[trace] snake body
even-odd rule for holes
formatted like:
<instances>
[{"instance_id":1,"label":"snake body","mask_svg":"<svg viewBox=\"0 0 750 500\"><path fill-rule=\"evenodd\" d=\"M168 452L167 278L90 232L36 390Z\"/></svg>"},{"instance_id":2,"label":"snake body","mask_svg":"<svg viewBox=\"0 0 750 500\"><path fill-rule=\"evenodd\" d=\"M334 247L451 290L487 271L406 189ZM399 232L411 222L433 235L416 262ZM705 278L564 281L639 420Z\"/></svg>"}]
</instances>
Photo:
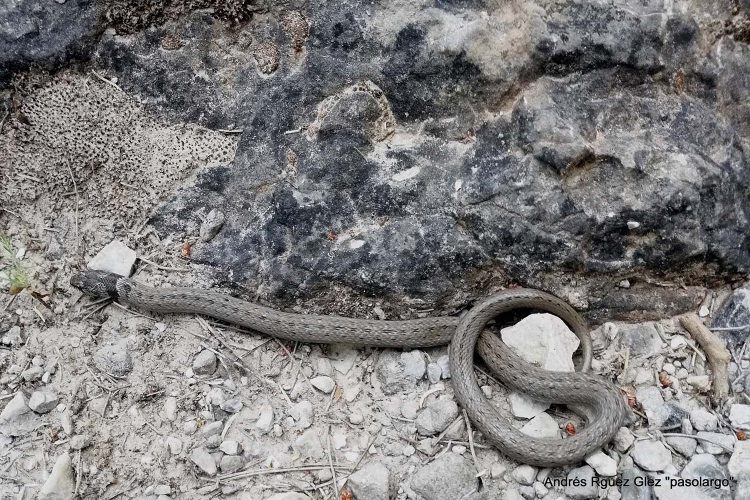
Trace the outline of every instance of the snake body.
<instances>
[{"instance_id":1,"label":"snake body","mask_svg":"<svg viewBox=\"0 0 750 500\"><path fill-rule=\"evenodd\" d=\"M109 297L138 308L163 313L186 313L206 315L282 339L318 343L345 343L378 347L415 348L451 344L450 361L453 386L456 398L476 425L495 446L511 458L521 462L544 467L559 466L578 462L612 439L627 417L628 409L616 386L588 372L592 347L585 321L567 303L549 294L536 290L520 288L501 291L480 303L461 319L453 317L437 317L399 321L355 319L336 316L288 313L245 301L216 291L187 287L153 288L124 277L101 271L86 271L72 277L71 283L88 294L99 297ZM517 355L492 333L483 332L485 326L495 315L519 308L539 309L554 314L567 323L580 339L584 361L579 372L551 372L531 365ZM522 433L511 424L513 417L491 405L479 388L473 366L474 347L496 377L509 388L549 402L576 405L587 419L586 428L565 439L534 438Z\"/></svg>"}]
</instances>

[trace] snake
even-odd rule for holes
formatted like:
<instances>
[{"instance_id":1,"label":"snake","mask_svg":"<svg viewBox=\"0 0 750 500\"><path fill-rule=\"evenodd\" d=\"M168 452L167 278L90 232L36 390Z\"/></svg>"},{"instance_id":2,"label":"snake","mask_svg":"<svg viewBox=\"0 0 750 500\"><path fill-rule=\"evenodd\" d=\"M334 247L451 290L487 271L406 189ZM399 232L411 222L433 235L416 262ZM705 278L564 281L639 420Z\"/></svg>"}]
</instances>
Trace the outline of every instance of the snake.
<instances>
[{"instance_id":1,"label":"snake","mask_svg":"<svg viewBox=\"0 0 750 500\"><path fill-rule=\"evenodd\" d=\"M540 467L556 467L578 463L608 443L631 416L628 406L618 387L609 381L591 373L592 343L586 321L568 303L549 293L529 288L511 288L500 291L478 302L464 316L438 316L407 320L360 319L329 315L290 313L243 300L219 291L194 287L150 287L135 280L105 271L86 270L71 276L71 284L90 296L113 299L125 305L158 313L184 313L204 315L284 340L324 344L343 343L353 345L392 348L425 348L449 344L449 365L455 398L475 425L493 445L508 457L519 462ZM538 310L556 315L565 322L580 340L581 359L577 372L548 371L524 360L486 327L493 318L517 309ZM475 350L498 381L511 390L521 392L535 399L557 404L565 404L584 417L587 424L564 438L532 437L518 429L511 413L493 405L480 389L474 367Z\"/></svg>"}]
</instances>

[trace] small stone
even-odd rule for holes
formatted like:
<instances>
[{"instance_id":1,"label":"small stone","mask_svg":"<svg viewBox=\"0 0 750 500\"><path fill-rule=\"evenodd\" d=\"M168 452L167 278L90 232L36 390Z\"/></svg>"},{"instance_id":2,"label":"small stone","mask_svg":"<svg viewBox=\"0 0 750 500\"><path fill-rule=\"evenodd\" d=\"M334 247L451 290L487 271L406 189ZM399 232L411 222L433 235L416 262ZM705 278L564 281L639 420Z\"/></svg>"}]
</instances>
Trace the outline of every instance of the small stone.
<instances>
[{"instance_id":1,"label":"small stone","mask_svg":"<svg viewBox=\"0 0 750 500\"><path fill-rule=\"evenodd\" d=\"M477 470L470 462L460 455L453 453L445 453L433 461L422 467L411 477L410 485L412 490L426 500L442 500L467 498L478 490L479 484L476 476Z\"/></svg>"},{"instance_id":2,"label":"small stone","mask_svg":"<svg viewBox=\"0 0 750 500\"><path fill-rule=\"evenodd\" d=\"M199 234L201 241L206 242L214 238L218 233L225 222L225 217L223 213L213 208L208 214L202 223L199 232Z\"/></svg>"},{"instance_id":3,"label":"small stone","mask_svg":"<svg viewBox=\"0 0 750 500\"><path fill-rule=\"evenodd\" d=\"M228 455L238 455L241 451L241 446L237 441L233 440L225 440L220 444L219 449L223 452Z\"/></svg>"},{"instance_id":4,"label":"small stone","mask_svg":"<svg viewBox=\"0 0 750 500\"><path fill-rule=\"evenodd\" d=\"M683 469L680 474L682 478L697 479L705 478L718 479L727 479L726 469L721 465L713 455L709 454L699 454L692 457L690 461Z\"/></svg>"},{"instance_id":5,"label":"small stone","mask_svg":"<svg viewBox=\"0 0 750 500\"><path fill-rule=\"evenodd\" d=\"M202 435L207 437L220 434L223 429L223 421L214 421L204 425L202 429Z\"/></svg>"},{"instance_id":6,"label":"small stone","mask_svg":"<svg viewBox=\"0 0 750 500\"><path fill-rule=\"evenodd\" d=\"M320 376L310 379L312 386L326 394L330 394L334 389L336 385L334 381L331 377L325 376Z\"/></svg>"},{"instance_id":7,"label":"small stone","mask_svg":"<svg viewBox=\"0 0 750 500\"><path fill-rule=\"evenodd\" d=\"M594 480L595 472L592 467L586 465L581 467L573 469L567 475L568 484L565 488L565 494L572 499L588 499L597 497L598 487Z\"/></svg>"},{"instance_id":8,"label":"small stone","mask_svg":"<svg viewBox=\"0 0 750 500\"><path fill-rule=\"evenodd\" d=\"M401 361L403 365L404 374L408 377L418 380L424 376L426 369L426 364L423 353L417 350L412 350L414 351L406 352L401 354Z\"/></svg>"},{"instance_id":9,"label":"small stone","mask_svg":"<svg viewBox=\"0 0 750 500\"><path fill-rule=\"evenodd\" d=\"M130 276L133 267L137 258L137 253L118 240L113 240L100 250L87 264L87 269L94 270L107 271L122 276L126 277Z\"/></svg>"},{"instance_id":10,"label":"small stone","mask_svg":"<svg viewBox=\"0 0 750 500\"><path fill-rule=\"evenodd\" d=\"M206 376L212 375L216 371L217 365L217 359L215 354L209 350L203 350L193 359L192 369L195 375Z\"/></svg>"},{"instance_id":11,"label":"small stone","mask_svg":"<svg viewBox=\"0 0 750 500\"><path fill-rule=\"evenodd\" d=\"M362 414L358 412L352 412L354 413L350 413L349 418L350 423L357 425L361 424L363 422L364 418Z\"/></svg>"},{"instance_id":12,"label":"small stone","mask_svg":"<svg viewBox=\"0 0 750 500\"><path fill-rule=\"evenodd\" d=\"M188 435L190 435L194 434L197 430L198 426L197 422L195 420L191 420L186 422L183 424L183 432Z\"/></svg>"},{"instance_id":13,"label":"small stone","mask_svg":"<svg viewBox=\"0 0 750 500\"><path fill-rule=\"evenodd\" d=\"M636 221L627 221L627 225L628 229L632 230L640 227L640 223Z\"/></svg>"},{"instance_id":14,"label":"small stone","mask_svg":"<svg viewBox=\"0 0 750 500\"><path fill-rule=\"evenodd\" d=\"M635 463L647 471L655 472L658 471L663 471L666 467L672 463L672 455L660 441L642 440L635 443L630 455Z\"/></svg>"},{"instance_id":15,"label":"small stone","mask_svg":"<svg viewBox=\"0 0 750 500\"><path fill-rule=\"evenodd\" d=\"M244 460L243 457L234 455L225 455L221 458L219 466L220 470L224 473L231 473L236 472L243 468L244 464Z\"/></svg>"},{"instance_id":16,"label":"small stone","mask_svg":"<svg viewBox=\"0 0 750 500\"><path fill-rule=\"evenodd\" d=\"M730 408L729 418L734 428L745 430L750 430L750 405L742 404L733 404Z\"/></svg>"},{"instance_id":17,"label":"small stone","mask_svg":"<svg viewBox=\"0 0 750 500\"><path fill-rule=\"evenodd\" d=\"M537 438L560 438L560 429L555 419L546 413L541 413L532 419L520 429L521 432L529 436Z\"/></svg>"},{"instance_id":18,"label":"small stone","mask_svg":"<svg viewBox=\"0 0 750 500\"><path fill-rule=\"evenodd\" d=\"M621 453L625 453L633 444L635 440L633 433L626 427L620 427L615 435L613 439L613 444L616 450Z\"/></svg>"},{"instance_id":19,"label":"small stone","mask_svg":"<svg viewBox=\"0 0 750 500\"><path fill-rule=\"evenodd\" d=\"M502 478L507 470L507 466L500 462L494 462L490 468L490 474L492 479L498 479Z\"/></svg>"},{"instance_id":20,"label":"small stone","mask_svg":"<svg viewBox=\"0 0 750 500\"><path fill-rule=\"evenodd\" d=\"M402 454L407 457L412 456L416 451L415 447L409 444L408 444L404 446L402 450Z\"/></svg>"},{"instance_id":21,"label":"small stone","mask_svg":"<svg viewBox=\"0 0 750 500\"><path fill-rule=\"evenodd\" d=\"M44 373L44 369L40 366L34 365L25 370L21 373L21 377L24 381L28 382L32 382L41 379Z\"/></svg>"},{"instance_id":22,"label":"small stone","mask_svg":"<svg viewBox=\"0 0 750 500\"><path fill-rule=\"evenodd\" d=\"M708 375L694 375L687 377L686 382L700 392L706 392L711 388L710 379Z\"/></svg>"},{"instance_id":23,"label":"small stone","mask_svg":"<svg viewBox=\"0 0 750 500\"><path fill-rule=\"evenodd\" d=\"M653 323L640 323L642 324L625 325L621 325L619 329L619 334L612 346L621 351L629 350L632 357L636 358L649 356L660 351L662 347L662 341Z\"/></svg>"},{"instance_id":24,"label":"small stone","mask_svg":"<svg viewBox=\"0 0 750 500\"><path fill-rule=\"evenodd\" d=\"M89 446L90 442L87 436L83 435L77 435L72 437L70 441L70 445L71 449L76 450L80 450L85 448Z\"/></svg>"},{"instance_id":25,"label":"small stone","mask_svg":"<svg viewBox=\"0 0 750 500\"><path fill-rule=\"evenodd\" d=\"M674 335L670 340L670 348L672 351L676 351L688 345L688 341L684 336L680 335Z\"/></svg>"},{"instance_id":26,"label":"small stone","mask_svg":"<svg viewBox=\"0 0 750 500\"><path fill-rule=\"evenodd\" d=\"M617 471L617 462L609 456L604 453L600 450L599 450L588 456L585 460L587 464L594 468L597 473L601 476L611 477L616 475Z\"/></svg>"},{"instance_id":27,"label":"small stone","mask_svg":"<svg viewBox=\"0 0 750 500\"><path fill-rule=\"evenodd\" d=\"M436 362L441 369L441 379L451 379L450 366L450 359L448 355L442 355L437 358Z\"/></svg>"},{"instance_id":28,"label":"small stone","mask_svg":"<svg viewBox=\"0 0 750 500\"><path fill-rule=\"evenodd\" d=\"M265 500L311 500L309 496L298 492L285 492L281 493L278 493L271 496ZM253 497L240 497L244 500L252 498Z\"/></svg>"},{"instance_id":29,"label":"small stone","mask_svg":"<svg viewBox=\"0 0 750 500\"><path fill-rule=\"evenodd\" d=\"M491 386L487 385L484 385L480 386L480 389L484 395L487 399L491 399L493 394L493 390Z\"/></svg>"},{"instance_id":30,"label":"small stone","mask_svg":"<svg viewBox=\"0 0 750 500\"><path fill-rule=\"evenodd\" d=\"M727 465L730 475L735 479L746 479L750 478L750 441L738 441L735 446L734 451Z\"/></svg>"},{"instance_id":31,"label":"small stone","mask_svg":"<svg viewBox=\"0 0 750 500\"><path fill-rule=\"evenodd\" d=\"M196 466L208 476L212 476L216 475L217 471L216 463L213 457L205 447L197 447L191 452L190 459Z\"/></svg>"},{"instance_id":32,"label":"small stone","mask_svg":"<svg viewBox=\"0 0 750 500\"><path fill-rule=\"evenodd\" d=\"M212 435L208 437L207 437L205 441L205 446L211 450L217 450L221 442L221 436L219 435Z\"/></svg>"},{"instance_id":33,"label":"small stone","mask_svg":"<svg viewBox=\"0 0 750 500\"><path fill-rule=\"evenodd\" d=\"M436 362L432 362L427 365L427 377L430 383L436 383L440 381L442 376L442 370Z\"/></svg>"},{"instance_id":34,"label":"small stone","mask_svg":"<svg viewBox=\"0 0 750 500\"><path fill-rule=\"evenodd\" d=\"M453 401L449 399L442 399L431 403L419 412L415 421L419 434L428 436L436 434L446 429L456 418L459 412L457 404Z\"/></svg>"},{"instance_id":35,"label":"small stone","mask_svg":"<svg viewBox=\"0 0 750 500\"><path fill-rule=\"evenodd\" d=\"M233 398L225 401L220 404L220 408L228 413L232 413L232 414L240 412L243 408L243 404L240 398Z\"/></svg>"},{"instance_id":36,"label":"small stone","mask_svg":"<svg viewBox=\"0 0 750 500\"><path fill-rule=\"evenodd\" d=\"M522 393L513 392L508 395L508 400L511 406L511 410L514 416L518 418L530 419L542 413L550 407L549 403L544 402L533 399Z\"/></svg>"},{"instance_id":37,"label":"small stone","mask_svg":"<svg viewBox=\"0 0 750 500\"><path fill-rule=\"evenodd\" d=\"M689 418L692 425L696 430L703 431L712 431L717 429L718 425L718 418L713 414L707 410L702 408L698 408L690 412ZM731 412L730 414L730 420L731 418Z\"/></svg>"},{"instance_id":38,"label":"small stone","mask_svg":"<svg viewBox=\"0 0 750 500\"><path fill-rule=\"evenodd\" d=\"M685 457L689 458L695 453L697 446L697 441L693 438L677 436L671 436L666 438L666 442L676 451Z\"/></svg>"},{"instance_id":39,"label":"small stone","mask_svg":"<svg viewBox=\"0 0 750 500\"><path fill-rule=\"evenodd\" d=\"M390 472L385 466L378 462L369 462L348 478L347 483L356 499L389 500Z\"/></svg>"},{"instance_id":40,"label":"small stone","mask_svg":"<svg viewBox=\"0 0 750 500\"><path fill-rule=\"evenodd\" d=\"M618 285L620 288L629 289L631 285L629 281L630 280L624 279L626 280L621 280L618 284Z\"/></svg>"},{"instance_id":41,"label":"small stone","mask_svg":"<svg viewBox=\"0 0 750 500\"><path fill-rule=\"evenodd\" d=\"M50 391L34 391L30 396L28 404L29 408L36 413L41 414L48 413L56 407L58 403L58 396L54 393Z\"/></svg>"},{"instance_id":42,"label":"small stone","mask_svg":"<svg viewBox=\"0 0 750 500\"><path fill-rule=\"evenodd\" d=\"M572 357L580 342L578 338L559 317L546 313L529 315L514 325L501 330L501 339L520 356L527 361L548 370L570 372L575 371Z\"/></svg>"},{"instance_id":43,"label":"small stone","mask_svg":"<svg viewBox=\"0 0 750 500\"><path fill-rule=\"evenodd\" d=\"M519 484L524 485L532 485L536 477L537 471L535 467L528 465L521 465L512 471L512 476Z\"/></svg>"},{"instance_id":44,"label":"small stone","mask_svg":"<svg viewBox=\"0 0 750 500\"><path fill-rule=\"evenodd\" d=\"M256 428L265 433L269 432L273 428L274 420L274 412L273 407L267 404L261 406L260 411L260 415L258 419L255 424Z\"/></svg>"},{"instance_id":45,"label":"small stone","mask_svg":"<svg viewBox=\"0 0 750 500\"><path fill-rule=\"evenodd\" d=\"M171 493L171 488L169 484L159 484L154 487L153 493L157 495L170 495Z\"/></svg>"},{"instance_id":46,"label":"small stone","mask_svg":"<svg viewBox=\"0 0 750 500\"><path fill-rule=\"evenodd\" d=\"M703 318L709 316L710 312L709 308L706 306L704 305L699 308L699 316Z\"/></svg>"},{"instance_id":47,"label":"small stone","mask_svg":"<svg viewBox=\"0 0 750 500\"><path fill-rule=\"evenodd\" d=\"M718 455L726 453L732 453L736 440L734 436L715 432L698 431L697 435L701 440L701 447L708 453Z\"/></svg>"},{"instance_id":48,"label":"small stone","mask_svg":"<svg viewBox=\"0 0 750 500\"><path fill-rule=\"evenodd\" d=\"M670 375L675 375L676 373L676 369L674 365L670 363L665 363L663 366L663 371Z\"/></svg>"},{"instance_id":49,"label":"small stone","mask_svg":"<svg viewBox=\"0 0 750 500\"><path fill-rule=\"evenodd\" d=\"M463 454L467 451L467 448L465 446L461 445L454 445L451 449L452 452L462 455Z\"/></svg>"},{"instance_id":50,"label":"small stone","mask_svg":"<svg viewBox=\"0 0 750 500\"><path fill-rule=\"evenodd\" d=\"M62 453L56 460L50 475L44 483L39 491L37 498L44 499L73 498L75 490L75 477L72 465L72 461L68 453Z\"/></svg>"}]
</instances>

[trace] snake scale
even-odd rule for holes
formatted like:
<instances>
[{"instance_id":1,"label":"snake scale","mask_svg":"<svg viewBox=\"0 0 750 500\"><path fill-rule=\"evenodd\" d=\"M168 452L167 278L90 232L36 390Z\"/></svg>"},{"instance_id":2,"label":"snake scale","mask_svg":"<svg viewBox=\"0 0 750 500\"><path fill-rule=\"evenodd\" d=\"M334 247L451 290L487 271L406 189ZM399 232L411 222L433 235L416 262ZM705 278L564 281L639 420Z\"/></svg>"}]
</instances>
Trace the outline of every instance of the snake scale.
<instances>
[{"instance_id":1,"label":"snake scale","mask_svg":"<svg viewBox=\"0 0 750 500\"><path fill-rule=\"evenodd\" d=\"M71 284L92 296L112 298L135 307L156 312L202 314L286 340L319 343L346 343L363 346L403 348L419 348L450 344L450 366L455 396L477 428L500 450L509 457L520 462L543 467L560 466L578 462L611 440L628 417L629 411L617 387L601 378L589 373L592 346L587 327L580 315L565 302L552 295L533 289L517 288L502 291L478 303L464 317L437 317L398 321L355 319L335 316L288 313L248 302L216 291L185 287L152 288L125 277L102 271L86 271L71 277ZM555 314L567 323L580 339L584 361L579 372L551 372L537 367L523 360L493 334L483 329L495 316L516 309L535 309ZM479 388L473 365L475 348L495 376L509 388L549 402L573 405L587 419L587 425L574 435L563 439L537 438L526 435L512 425L513 417L490 404Z\"/></svg>"}]
</instances>

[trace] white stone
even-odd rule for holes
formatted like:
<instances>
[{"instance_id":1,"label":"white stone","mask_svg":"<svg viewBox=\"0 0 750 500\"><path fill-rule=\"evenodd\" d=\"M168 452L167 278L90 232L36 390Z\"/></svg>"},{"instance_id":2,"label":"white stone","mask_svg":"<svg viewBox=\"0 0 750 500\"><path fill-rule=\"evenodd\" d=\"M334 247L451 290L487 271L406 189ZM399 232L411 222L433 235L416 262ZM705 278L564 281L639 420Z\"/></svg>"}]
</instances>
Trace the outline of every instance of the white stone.
<instances>
[{"instance_id":1,"label":"white stone","mask_svg":"<svg viewBox=\"0 0 750 500\"><path fill-rule=\"evenodd\" d=\"M613 444L616 450L621 453L625 453L633 444L635 440L634 436L630 429L626 427L620 427L615 435L613 439Z\"/></svg>"},{"instance_id":2,"label":"white stone","mask_svg":"<svg viewBox=\"0 0 750 500\"><path fill-rule=\"evenodd\" d=\"M697 435L701 440L701 447L708 453L718 455L726 453L731 453L734 448L736 440L734 436L715 432L698 431Z\"/></svg>"},{"instance_id":3,"label":"white stone","mask_svg":"<svg viewBox=\"0 0 750 500\"><path fill-rule=\"evenodd\" d=\"M441 370L441 379L447 379L451 378L450 367L450 359L448 355L442 355L436 359L436 363L440 366Z\"/></svg>"},{"instance_id":4,"label":"white stone","mask_svg":"<svg viewBox=\"0 0 750 500\"><path fill-rule=\"evenodd\" d=\"M548 370L570 372L574 371L572 356L580 344L579 340L561 319L554 315L546 313L530 315L512 326L501 330L502 340L508 345L520 356L527 361Z\"/></svg>"},{"instance_id":5,"label":"white stone","mask_svg":"<svg viewBox=\"0 0 750 500\"><path fill-rule=\"evenodd\" d=\"M217 466L213 456L209 452L206 448L201 446L196 448L191 452L190 459L199 469L209 476L214 476L217 472Z\"/></svg>"},{"instance_id":6,"label":"white stone","mask_svg":"<svg viewBox=\"0 0 750 500\"><path fill-rule=\"evenodd\" d=\"M382 464L378 462L371 462L366 464L359 470L350 476L347 481L347 484L357 499L388 500L390 497L389 493L390 473L388 469Z\"/></svg>"},{"instance_id":7,"label":"white stone","mask_svg":"<svg viewBox=\"0 0 750 500\"><path fill-rule=\"evenodd\" d=\"M550 404L530 398L530 397L522 393L513 392L508 395L508 400L511 406L511 410L514 416L519 418L530 419L542 413L550 407Z\"/></svg>"},{"instance_id":8,"label":"white stone","mask_svg":"<svg viewBox=\"0 0 750 500\"><path fill-rule=\"evenodd\" d=\"M260 415L258 419L255 424L256 428L257 428L263 432L269 432L273 428L274 418L274 412L273 407L267 404L261 406L260 411Z\"/></svg>"},{"instance_id":9,"label":"white stone","mask_svg":"<svg viewBox=\"0 0 750 500\"><path fill-rule=\"evenodd\" d=\"M28 405L30 409L39 414L48 413L56 407L58 403L58 396L54 393L47 390L41 391L34 391L31 395L29 399Z\"/></svg>"},{"instance_id":10,"label":"white stone","mask_svg":"<svg viewBox=\"0 0 750 500\"><path fill-rule=\"evenodd\" d=\"M733 404L730 408L730 412L729 417L733 427L744 430L750 430L750 405L742 404Z\"/></svg>"},{"instance_id":11,"label":"white stone","mask_svg":"<svg viewBox=\"0 0 750 500\"><path fill-rule=\"evenodd\" d=\"M310 500L310 497L304 494L297 492L284 492L282 493L278 493L271 496L265 500ZM246 498L251 498L250 496ZM246 497L242 497L243 499Z\"/></svg>"},{"instance_id":12,"label":"white stone","mask_svg":"<svg viewBox=\"0 0 750 500\"><path fill-rule=\"evenodd\" d=\"M734 451L728 463L728 467L731 477L736 479L745 478L750 478L750 441L738 441L735 446Z\"/></svg>"},{"instance_id":13,"label":"white stone","mask_svg":"<svg viewBox=\"0 0 750 500\"><path fill-rule=\"evenodd\" d=\"M62 453L56 460L50 475L44 483L39 491L38 498L43 499L73 498L75 487L75 477L72 465L71 456L67 453Z\"/></svg>"},{"instance_id":14,"label":"white stone","mask_svg":"<svg viewBox=\"0 0 750 500\"><path fill-rule=\"evenodd\" d=\"M659 441L642 440L635 443L630 455L635 463L645 470L652 472L663 471L667 466L671 464L672 456L668 449Z\"/></svg>"},{"instance_id":15,"label":"white stone","mask_svg":"<svg viewBox=\"0 0 750 500\"><path fill-rule=\"evenodd\" d=\"M541 413L533 418L520 429L521 432L532 437L539 438L560 438L560 432L558 424L551 416L546 413Z\"/></svg>"},{"instance_id":16,"label":"white stone","mask_svg":"<svg viewBox=\"0 0 750 500\"><path fill-rule=\"evenodd\" d=\"M702 392L706 392L711 388L710 379L708 375L695 375L687 377L686 382L697 390Z\"/></svg>"},{"instance_id":17,"label":"white stone","mask_svg":"<svg viewBox=\"0 0 750 500\"><path fill-rule=\"evenodd\" d=\"M670 340L670 347L672 351L680 350L679 349L688 345L688 341L684 336L680 335L674 335Z\"/></svg>"},{"instance_id":18,"label":"white stone","mask_svg":"<svg viewBox=\"0 0 750 500\"><path fill-rule=\"evenodd\" d=\"M714 414L703 408L698 408L691 411L689 417L690 417L690 421L694 429L701 431L712 431L717 429L718 425L718 419ZM731 419L731 412L730 417Z\"/></svg>"},{"instance_id":19,"label":"white stone","mask_svg":"<svg viewBox=\"0 0 750 500\"><path fill-rule=\"evenodd\" d=\"M632 230L637 228L640 227L640 223L636 221L627 221L627 225L628 229Z\"/></svg>"},{"instance_id":20,"label":"white stone","mask_svg":"<svg viewBox=\"0 0 750 500\"><path fill-rule=\"evenodd\" d=\"M349 420L351 424L357 425L361 424L363 422L364 418L362 414L358 412L354 412L349 415Z\"/></svg>"},{"instance_id":21,"label":"white stone","mask_svg":"<svg viewBox=\"0 0 750 500\"><path fill-rule=\"evenodd\" d=\"M334 389L336 385L334 380L330 377L326 376L319 376L311 379L310 381L313 386L317 389L329 395Z\"/></svg>"},{"instance_id":22,"label":"white stone","mask_svg":"<svg viewBox=\"0 0 750 500\"><path fill-rule=\"evenodd\" d=\"M588 456L585 460L587 464L594 468L599 475L608 477L615 476L617 472L617 462L600 450L599 450Z\"/></svg>"},{"instance_id":23,"label":"white stone","mask_svg":"<svg viewBox=\"0 0 750 500\"><path fill-rule=\"evenodd\" d=\"M512 475L515 480L520 484L525 485L532 485L536 477L537 471L535 467L528 465L521 465L512 471Z\"/></svg>"},{"instance_id":24,"label":"white stone","mask_svg":"<svg viewBox=\"0 0 750 500\"><path fill-rule=\"evenodd\" d=\"M455 420L459 412L457 404L453 401L449 399L442 399L429 404L419 412L415 421L419 434L424 435L432 435L443 431Z\"/></svg>"},{"instance_id":25,"label":"white stone","mask_svg":"<svg viewBox=\"0 0 750 500\"><path fill-rule=\"evenodd\" d=\"M224 440L219 447L221 451L228 455L238 455L241 450L241 446L237 441L233 440Z\"/></svg>"},{"instance_id":26,"label":"white stone","mask_svg":"<svg viewBox=\"0 0 750 500\"><path fill-rule=\"evenodd\" d=\"M193 374L207 376L212 374L215 372L217 365L217 359L215 354L209 350L203 350L195 356L192 366Z\"/></svg>"},{"instance_id":27,"label":"white stone","mask_svg":"<svg viewBox=\"0 0 750 500\"><path fill-rule=\"evenodd\" d=\"M430 383L436 383L440 381L442 376L442 370L436 362L432 362L427 365L427 376Z\"/></svg>"},{"instance_id":28,"label":"white stone","mask_svg":"<svg viewBox=\"0 0 750 500\"><path fill-rule=\"evenodd\" d=\"M424 376L426 369L426 364L424 356L422 352L417 350L415 350L408 352L401 353L401 361L404 367L403 369L406 376L419 380Z\"/></svg>"},{"instance_id":29,"label":"white stone","mask_svg":"<svg viewBox=\"0 0 750 500\"><path fill-rule=\"evenodd\" d=\"M122 276L129 277L133 267L137 258L137 253L118 240L113 240L100 250L87 264L87 268L91 270L107 271Z\"/></svg>"}]
</instances>

